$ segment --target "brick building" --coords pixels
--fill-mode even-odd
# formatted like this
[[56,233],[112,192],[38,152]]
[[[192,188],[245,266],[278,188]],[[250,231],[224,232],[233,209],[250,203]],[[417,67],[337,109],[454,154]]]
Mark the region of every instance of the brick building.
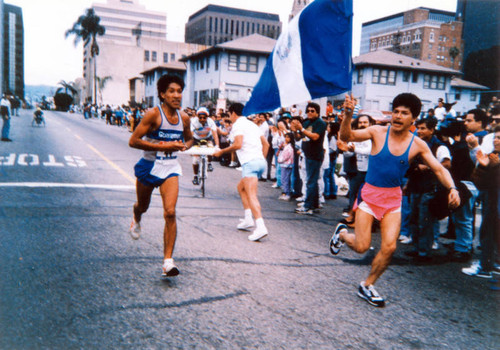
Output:
[[[455,13],[425,8],[421,7],[369,22],[363,24],[361,48],[365,51],[360,53],[372,52],[383,49],[392,51],[407,56],[452,69],[461,70],[463,59],[463,47],[462,36],[463,22],[455,20]],[[368,48],[362,41],[368,41]]]

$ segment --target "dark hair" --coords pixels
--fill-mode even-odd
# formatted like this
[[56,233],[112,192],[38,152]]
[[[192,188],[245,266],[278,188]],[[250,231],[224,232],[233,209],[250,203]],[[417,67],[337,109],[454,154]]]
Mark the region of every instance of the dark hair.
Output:
[[466,131],[465,125],[463,121],[457,120],[453,120],[449,125],[444,128],[442,126],[440,130],[444,136],[453,137],[460,135],[465,135]]
[[228,110],[230,115],[231,114],[234,112],[234,113],[239,116],[242,116],[242,112],[244,107],[243,104],[239,103],[234,103],[232,104],[231,104]]
[[414,119],[418,117],[420,114],[422,105],[421,101],[416,95],[409,93],[403,93],[398,95],[397,95],[392,102],[393,110],[401,106],[409,108]]
[[369,121],[370,126],[375,125],[376,122],[375,121],[370,115],[366,114],[360,114],[355,120],[354,118],[353,125],[355,129],[358,129],[359,127],[359,122],[360,118],[365,117],[367,117]]
[[429,118],[419,119],[415,122],[415,126],[418,126],[422,124],[425,124],[427,128],[434,131],[437,125],[437,119],[433,117],[427,117]]
[[495,126],[495,127],[493,131],[494,133],[499,132],[500,132],[500,125],[499,125]]
[[309,102],[306,107],[306,112],[309,107],[314,108],[318,115],[320,114],[320,107],[317,103],[311,102]]
[[181,89],[184,90],[184,83],[183,79],[177,76],[173,75],[163,75],[158,79],[157,84],[158,96],[161,102],[162,100],[161,93],[167,92],[166,91],[171,83],[175,83],[181,86]]
[[295,144],[295,136],[293,132],[289,132],[285,133],[284,137],[288,136],[290,139],[290,144],[291,144],[293,148]]
[[483,110],[479,109],[472,109],[467,112],[467,116],[469,114],[473,114],[475,122],[481,122],[483,128],[485,128],[487,126],[488,122],[488,118],[486,114]]

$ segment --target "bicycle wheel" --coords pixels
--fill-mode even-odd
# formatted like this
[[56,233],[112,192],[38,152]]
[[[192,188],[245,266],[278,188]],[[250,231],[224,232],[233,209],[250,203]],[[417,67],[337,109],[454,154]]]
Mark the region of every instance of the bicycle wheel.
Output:
[[202,157],[201,172],[201,178],[200,176],[201,183],[201,187],[202,197],[205,197],[205,188],[206,170],[206,158],[204,157]]

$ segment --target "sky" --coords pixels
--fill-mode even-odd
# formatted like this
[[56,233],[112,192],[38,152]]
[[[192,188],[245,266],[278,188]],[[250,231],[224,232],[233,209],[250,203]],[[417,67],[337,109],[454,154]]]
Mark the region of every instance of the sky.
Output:
[[[73,37],[65,38],[65,31],[73,26],[74,22],[94,3],[106,3],[108,0],[3,0],[6,3],[22,7],[25,35],[25,85],[44,85],[57,86],[59,81],[64,80],[68,82],[73,81],[82,76],[82,42],[75,47]],[[189,16],[208,4],[212,4],[278,14],[285,30],[294,0],[138,0],[147,10],[159,11],[167,14],[167,39],[174,41],[184,41],[184,28]],[[353,30],[353,56],[358,56],[362,23],[418,7],[426,7],[455,12],[457,0],[353,0],[354,13]]]

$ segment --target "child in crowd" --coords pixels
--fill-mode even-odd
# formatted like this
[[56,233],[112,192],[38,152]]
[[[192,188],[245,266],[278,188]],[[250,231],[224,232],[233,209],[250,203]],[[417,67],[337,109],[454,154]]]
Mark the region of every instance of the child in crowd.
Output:
[[278,158],[278,162],[281,169],[281,176],[282,194],[278,199],[287,201],[290,200],[291,186],[290,187],[291,174],[293,169],[294,149],[294,138],[292,133],[286,133],[284,137],[285,141],[284,147],[279,153]]

